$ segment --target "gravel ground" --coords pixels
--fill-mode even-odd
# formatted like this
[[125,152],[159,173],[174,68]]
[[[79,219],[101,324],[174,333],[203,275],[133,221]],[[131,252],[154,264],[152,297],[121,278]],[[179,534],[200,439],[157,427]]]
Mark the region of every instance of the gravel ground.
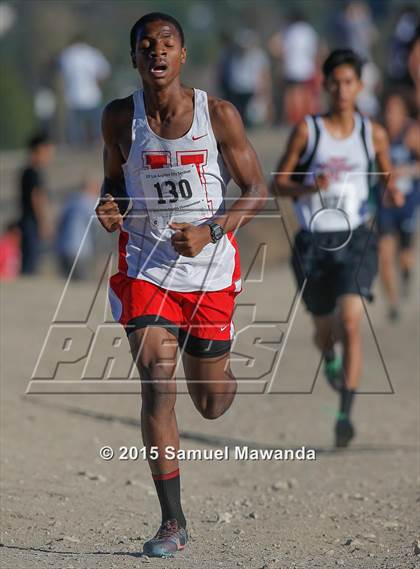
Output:
[[[105,443],[113,448],[141,445],[138,423],[139,395],[24,395],[38,355],[64,286],[62,281],[40,277],[3,286],[2,387],[2,566],[8,569],[134,568],[149,563],[159,568],[186,569],[244,568],[249,569],[335,568],[362,569],[415,568],[414,542],[418,537],[418,500],[416,496],[416,459],[418,455],[418,329],[414,298],[404,307],[402,321],[390,328],[380,298],[369,313],[395,394],[384,394],[390,387],[365,318],[364,329],[366,357],[362,388],[375,393],[358,396],[353,413],[359,435],[350,450],[336,451],[331,445],[336,397],[316,374],[318,358],[311,345],[309,319],[301,305],[297,308],[293,325],[279,324],[281,330],[290,330],[282,359],[274,375],[272,393],[240,394],[229,412],[219,420],[209,422],[199,417],[187,395],[178,396],[177,411],[184,449],[230,449],[230,460],[182,462],[183,497],[192,541],[175,559],[151,560],[140,555],[143,540],[155,532],[158,521],[157,503],[145,461],[100,460],[98,452]],[[286,265],[264,275],[264,295],[259,283],[249,282],[238,302],[257,306],[257,322],[283,320],[288,311],[293,285]],[[316,449],[316,460],[235,460],[235,447],[243,448]],[[238,341],[236,353],[249,353],[249,337],[242,333],[247,306],[240,306],[237,319]],[[76,285],[68,295],[75,308],[93,292],[91,284]],[[276,347],[273,332],[267,342]],[[235,362],[237,376],[244,369]],[[255,366],[266,357],[258,355]]]

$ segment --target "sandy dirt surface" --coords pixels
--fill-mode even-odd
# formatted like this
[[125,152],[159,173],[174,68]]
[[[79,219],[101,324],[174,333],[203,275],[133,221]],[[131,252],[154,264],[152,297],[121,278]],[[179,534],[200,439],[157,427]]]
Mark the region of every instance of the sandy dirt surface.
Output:
[[[255,378],[253,390],[271,385],[271,393],[240,394],[229,412],[216,422],[200,418],[187,395],[178,395],[177,411],[184,449],[213,449],[230,447],[230,460],[182,462],[183,497],[191,538],[188,548],[174,559],[152,560],[140,556],[143,540],[154,534],[159,520],[157,503],[145,461],[101,460],[98,449],[108,444],[117,452],[121,446],[141,446],[138,423],[139,395],[91,395],[24,395],[63,288],[63,281],[42,277],[2,286],[2,407],[1,411],[2,506],[1,565],[7,569],[54,568],[58,569],[135,568],[147,563],[161,568],[186,569],[244,568],[249,569],[335,568],[362,569],[414,568],[416,564],[413,543],[417,537],[419,502],[416,498],[416,463],[418,439],[418,335],[416,303],[414,298],[403,307],[403,320],[390,328],[381,299],[368,310],[394,391],[393,395],[368,324],[364,319],[365,367],[362,389],[373,393],[358,396],[353,413],[359,435],[350,449],[338,452],[331,447],[336,396],[316,374],[319,360],[311,344],[310,321],[302,306],[294,304],[293,323],[287,322],[294,288],[287,266],[264,272],[263,285],[250,277],[238,301],[236,359],[233,367],[242,380],[241,389]],[[235,447],[316,449],[316,460],[235,460]],[[249,320],[249,306],[257,306],[257,349],[250,349],[250,335],[244,330]],[[71,305],[76,309],[93,291],[92,285],[80,284],[72,288]],[[277,370],[271,363],[273,353],[279,354],[283,341],[285,345]],[[284,332],[281,343],[276,329]],[[255,366],[243,365],[244,358]]]

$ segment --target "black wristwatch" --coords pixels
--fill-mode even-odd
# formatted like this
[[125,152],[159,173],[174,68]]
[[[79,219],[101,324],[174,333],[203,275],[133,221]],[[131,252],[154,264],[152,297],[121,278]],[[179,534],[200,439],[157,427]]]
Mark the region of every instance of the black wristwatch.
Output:
[[221,226],[216,223],[209,223],[210,233],[212,242],[215,243],[221,239],[224,235],[224,230]]

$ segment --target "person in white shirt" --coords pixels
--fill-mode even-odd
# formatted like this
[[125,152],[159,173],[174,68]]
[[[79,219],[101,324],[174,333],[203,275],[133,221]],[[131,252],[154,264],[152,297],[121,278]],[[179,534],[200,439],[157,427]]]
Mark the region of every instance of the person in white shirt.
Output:
[[59,59],[59,65],[63,81],[64,95],[67,111],[68,137],[71,144],[89,143],[98,140],[100,133],[100,109],[102,101],[102,93],[100,87],[100,82],[107,78],[110,73],[110,66],[104,55],[97,49],[87,44],[79,37],[63,50]]
[[283,36],[283,45],[284,75],[287,82],[305,82],[311,80],[316,71],[316,59],[318,47],[318,35],[312,26],[302,19],[296,16],[296,19],[287,27]]
[[236,106],[246,126],[262,122],[268,118],[271,106],[271,86],[270,65],[268,57],[265,52],[260,46],[257,34],[251,29],[242,29],[235,37],[233,50],[230,59],[230,66],[228,80],[228,84],[231,102]]
[[289,17],[289,22],[285,30],[277,33],[269,40],[269,47],[272,55],[280,59],[282,64],[282,74],[286,84],[283,108],[284,117],[289,124],[298,124],[306,114],[317,112],[317,95],[315,91],[318,68],[319,36],[315,30],[296,9]]

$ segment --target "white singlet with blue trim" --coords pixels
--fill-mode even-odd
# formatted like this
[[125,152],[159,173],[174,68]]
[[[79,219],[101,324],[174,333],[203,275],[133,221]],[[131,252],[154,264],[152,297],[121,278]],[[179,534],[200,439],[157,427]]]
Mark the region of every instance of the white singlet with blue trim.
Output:
[[[319,138],[316,151],[307,169],[307,173],[304,179],[304,185],[314,185],[316,175],[323,173],[330,177],[330,184],[327,190],[321,190],[316,193],[300,197],[294,202],[295,210],[298,221],[302,229],[315,232],[323,232],[346,231],[355,229],[366,222],[370,215],[368,207],[369,189],[369,162],[374,159],[375,154],[372,137],[372,126],[369,120],[361,117],[360,113],[354,113],[354,127],[352,133],[345,139],[334,138],[327,129],[321,116],[314,117],[319,129]],[[315,128],[312,116],[305,117],[308,128],[308,141],[305,151],[300,160],[302,164],[310,158],[315,146]],[[364,124],[367,153],[361,136],[362,120]]]
[[127,161],[123,166],[126,188],[133,205],[129,215],[125,218],[120,237],[119,253],[120,251],[119,270],[131,277],[146,280],[166,289],[182,292],[218,290],[231,286],[238,292],[241,288],[238,250],[233,234],[228,234],[215,244],[208,243],[196,257],[180,256],[172,246],[170,239],[174,231],[167,228],[170,221],[194,223],[198,225],[224,213],[224,198],[230,177],[218,147],[213,131],[209,114],[207,94],[203,91],[194,89],[194,109],[192,125],[185,135],[176,139],[165,139],[154,133],[148,124],[145,108],[143,90],[138,90],[133,94],[134,108],[131,149]]

